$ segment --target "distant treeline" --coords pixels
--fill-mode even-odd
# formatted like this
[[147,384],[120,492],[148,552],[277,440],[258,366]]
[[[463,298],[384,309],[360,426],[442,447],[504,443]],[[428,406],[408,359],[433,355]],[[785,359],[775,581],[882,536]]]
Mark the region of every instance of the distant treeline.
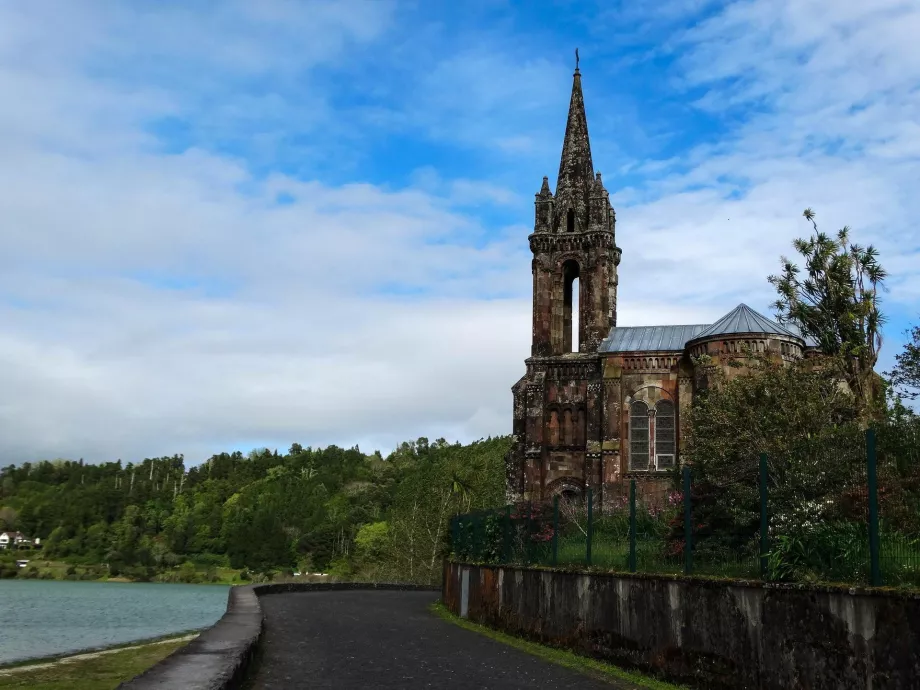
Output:
[[447,544],[448,519],[456,513],[502,504],[504,497],[504,457],[511,442],[507,436],[462,445],[424,439],[405,443],[385,458],[378,452],[368,455],[355,448],[310,449],[294,443],[285,455],[266,449],[215,455],[201,465],[186,469],[182,455],[149,459],[136,464],[117,462],[96,464],[56,459],[0,469],[0,529],[15,529],[42,540],[44,556],[80,565],[105,565],[109,575],[144,579],[175,570],[182,564],[222,565],[257,573],[284,570],[428,582],[437,580]]

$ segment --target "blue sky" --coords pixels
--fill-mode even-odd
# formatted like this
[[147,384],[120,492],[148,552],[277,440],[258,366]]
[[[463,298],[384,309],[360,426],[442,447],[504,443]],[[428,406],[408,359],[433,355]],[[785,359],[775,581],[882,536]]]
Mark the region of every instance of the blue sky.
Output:
[[530,336],[530,258],[526,240],[542,176],[557,173],[576,46],[580,51],[593,156],[618,213],[617,242],[623,248],[619,300],[620,325],[711,322],[742,301],[769,315],[773,294],[766,278],[809,228],[800,212],[812,206],[823,231],[851,225],[856,242],[876,244],[891,275],[884,308],[889,317],[880,368],[889,367],[909,324],[920,319],[920,233],[912,221],[920,209],[914,190],[920,171],[920,6],[904,0],[788,0],[621,2],[389,2],[385,1],[121,2],[44,0],[0,5],[0,218],[0,459],[1,463],[60,456],[103,460],[182,452],[194,463],[221,449],[337,443],[385,450],[417,435],[467,440],[510,431],[511,386],[522,373]]

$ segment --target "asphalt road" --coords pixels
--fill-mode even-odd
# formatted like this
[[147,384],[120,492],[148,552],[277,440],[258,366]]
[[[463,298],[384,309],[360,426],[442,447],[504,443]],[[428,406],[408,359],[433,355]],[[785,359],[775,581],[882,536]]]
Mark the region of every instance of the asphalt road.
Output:
[[481,689],[548,689],[610,690],[619,686],[579,674],[440,619],[426,608],[439,597],[437,592],[365,591],[358,590],[272,594],[260,598],[265,617],[262,657],[249,687],[259,690],[273,690],[307,688],[397,688],[405,690],[420,688]]

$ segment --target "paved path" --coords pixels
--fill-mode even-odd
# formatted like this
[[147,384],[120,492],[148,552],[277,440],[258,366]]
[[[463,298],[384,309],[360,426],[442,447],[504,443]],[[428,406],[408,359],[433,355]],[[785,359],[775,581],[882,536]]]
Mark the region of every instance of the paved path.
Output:
[[407,690],[421,688],[537,690],[548,689],[610,690],[616,686],[561,667],[440,619],[426,608],[439,597],[437,592],[365,591],[358,590],[272,594],[260,598],[265,617],[262,658],[250,687],[256,690],[273,690],[305,688],[396,688]]

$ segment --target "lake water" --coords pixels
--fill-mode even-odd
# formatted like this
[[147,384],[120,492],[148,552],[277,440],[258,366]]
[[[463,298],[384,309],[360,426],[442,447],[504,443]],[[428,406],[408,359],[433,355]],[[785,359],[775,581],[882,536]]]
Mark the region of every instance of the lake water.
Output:
[[112,583],[65,581],[0,580],[0,664],[23,659],[49,656],[150,638],[210,626],[225,613],[228,596],[228,586],[138,583]]

